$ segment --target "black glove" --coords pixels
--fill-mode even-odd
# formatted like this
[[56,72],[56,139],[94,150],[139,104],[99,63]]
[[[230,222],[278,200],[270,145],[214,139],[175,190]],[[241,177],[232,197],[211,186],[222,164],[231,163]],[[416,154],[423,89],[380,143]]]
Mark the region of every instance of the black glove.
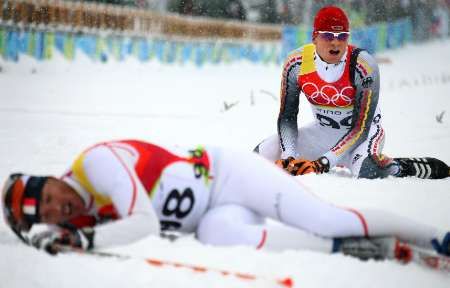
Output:
[[30,244],[38,249],[43,250],[53,255],[57,254],[60,250],[61,246],[68,246],[78,248],[85,250],[89,250],[93,248],[94,230],[91,227],[87,228],[66,230],[68,229],[50,230],[40,232],[35,234],[31,237]]

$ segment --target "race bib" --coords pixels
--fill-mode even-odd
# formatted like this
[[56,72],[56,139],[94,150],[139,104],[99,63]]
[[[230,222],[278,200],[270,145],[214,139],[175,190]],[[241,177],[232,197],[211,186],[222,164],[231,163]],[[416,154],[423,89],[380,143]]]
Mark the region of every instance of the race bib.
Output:
[[161,223],[162,230],[178,230],[184,232],[194,232],[202,216],[205,212],[208,205],[210,194],[209,184],[198,172],[198,167],[193,163],[183,162],[179,161],[171,164],[163,170],[155,191],[153,202]]
[[352,123],[353,109],[343,108],[327,107],[319,106],[321,107],[313,106],[313,110],[316,120],[320,125],[328,128],[341,130],[342,129],[347,130],[351,128]]

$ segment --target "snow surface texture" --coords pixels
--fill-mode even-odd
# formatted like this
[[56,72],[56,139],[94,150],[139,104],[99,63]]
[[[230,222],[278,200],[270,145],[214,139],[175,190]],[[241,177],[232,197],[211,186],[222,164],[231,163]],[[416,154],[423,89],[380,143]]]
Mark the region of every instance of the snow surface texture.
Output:
[[[279,107],[278,98],[281,67],[253,65],[246,63],[223,66],[207,66],[200,69],[193,66],[166,66],[153,62],[145,64],[131,61],[126,63],[93,63],[79,54],[76,62],[67,62],[58,55],[56,60],[40,63],[25,57],[18,63],[6,63],[0,59],[0,178],[4,179],[10,172],[17,171],[39,174],[61,175],[79,152],[98,141],[127,138],[145,139],[163,144],[213,144],[250,150],[264,138],[276,132],[276,120]],[[140,259],[149,258],[178,261],[212,268],[251,273],[270,279],[292,277],[297,287],[434,287],[450,287],[450,277],[412,265],[403,266],[393,262],[364,262],[340,255],[326,255],[309,251],[261,252],[249,247],[218,248],[202,245],[191,237],[184,237],[176,242],[150,237],[136,243],[106,251],[134,256],[129,260],[68,254],[52,257],[20,244],[1,220],[0,225],[0,287],[84,287],[274,287],[272,280],[245,281],[215,273],[198,273],[185,269],[150,266]],[[420,46],[411,46],[379,55],[391,59],[391,64],[381,64],[382,87],[380,100],[387,137],[384,150],[390,156],[432,156],[450,162],[450,41],[439,41]],[[342,206],[380,208],[450,230],[450,179],[431,181],[412,179],[355,180],[343,168],[323,176],[309,175],[297,178],[321,197]],[[312,119],[307,104],[302,98],[300,112],[303,123]]]

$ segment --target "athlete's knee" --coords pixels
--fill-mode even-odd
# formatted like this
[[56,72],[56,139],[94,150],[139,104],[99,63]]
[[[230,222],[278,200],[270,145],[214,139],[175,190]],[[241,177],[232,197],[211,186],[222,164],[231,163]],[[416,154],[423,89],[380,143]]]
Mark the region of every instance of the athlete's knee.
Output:
[[376,163],[376,162],[373,158],[373,156],[367,156],[363,161],[360,168],[358,174],[357,172],[358,178],[374,179],[379,178],[384,178],[390,175],[389,171],[383,167],[382,167]]
[[278,138],[276,136],[272,136],[260,142],[253,150],[253,152],[257,153],[263,157],[272,161],[279,159],[280,155],[280,150]]
[[248,225],[262,224],[262,218],[246,208],[238,205],[226,205],[224,206],[216,207],[208,211],[201,220],[197,229],[197,237],[199,241],[206,244],[219,245],[225,245],[248,244],[252,242],[247,239],[248,229]]
[[253,152],[259,154],[259,148],[262,142],[260,142],[253,150]]
[[206,213],[200,222],[197,231],[196,236],[199,241],[205,244],[220,245],[225,245],[227,237],[225,236],[231,233],[232,221],[227,216],[217,212],[213,209]]

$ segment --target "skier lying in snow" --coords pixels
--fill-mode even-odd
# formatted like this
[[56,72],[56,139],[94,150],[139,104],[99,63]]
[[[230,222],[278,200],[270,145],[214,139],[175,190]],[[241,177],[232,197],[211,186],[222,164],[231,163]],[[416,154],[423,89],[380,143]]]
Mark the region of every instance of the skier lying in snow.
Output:
[[[338,7],[328,6],[318,11],[314,21],[313,34],[313,42],[291,52],[286,59],[282,75],[281,92],[281,102],[278,120],[278,134],[266,139],[255,148],[255,152],[272,161],[293,175],[301,175],[313,172],[320,174],[325,172],[337,165],[342,165],[350,169],[353,175],[363,178],[379,178],[391,175],[399,177],[412,176],[435,179],[449,177],[449,167],[443,162],[434,158],[389,158],[381,153],[384,140],[384,131],[381,125],[381,113],[378,105],[380,77],[376,61],[369,53],[349,44],[349,21],[344,11]],[[299,96],[302,91],[311,105],[316,119],[313,123],[298,129],[297,118],[299,110]]]
[[[200,242],[215,245],[248,245],[258,248],[275,250],[288,249],[311,249],[328,253],[341,252],[362,258],[386,258],[377,236],[394,236],[406,242],[430,249],[434,249],[441,254],[450,255],[450,233],[382,211],[345,209],[326,203],[310,193],[299,183],[270,162],[250,152],[242,152],[214,147],[187,149],[176,148],[170,149],[135,140],[124,140],[100,143],[88,149],[76,158],[68,172],[60,178],[12,174],[3,188],[3,203],[5,218],[12,229],[24,242],[51,253],[58,252],[55,244],[62,244],[89,249],[130,243],[149,235],[159,235],[162,230],[174,230],[186,233],[195,233]],[[36,223],[46,223],[48,230],[33,233],[30,229]],[[267,216],[285,225],[267,225],[263,222]]]

